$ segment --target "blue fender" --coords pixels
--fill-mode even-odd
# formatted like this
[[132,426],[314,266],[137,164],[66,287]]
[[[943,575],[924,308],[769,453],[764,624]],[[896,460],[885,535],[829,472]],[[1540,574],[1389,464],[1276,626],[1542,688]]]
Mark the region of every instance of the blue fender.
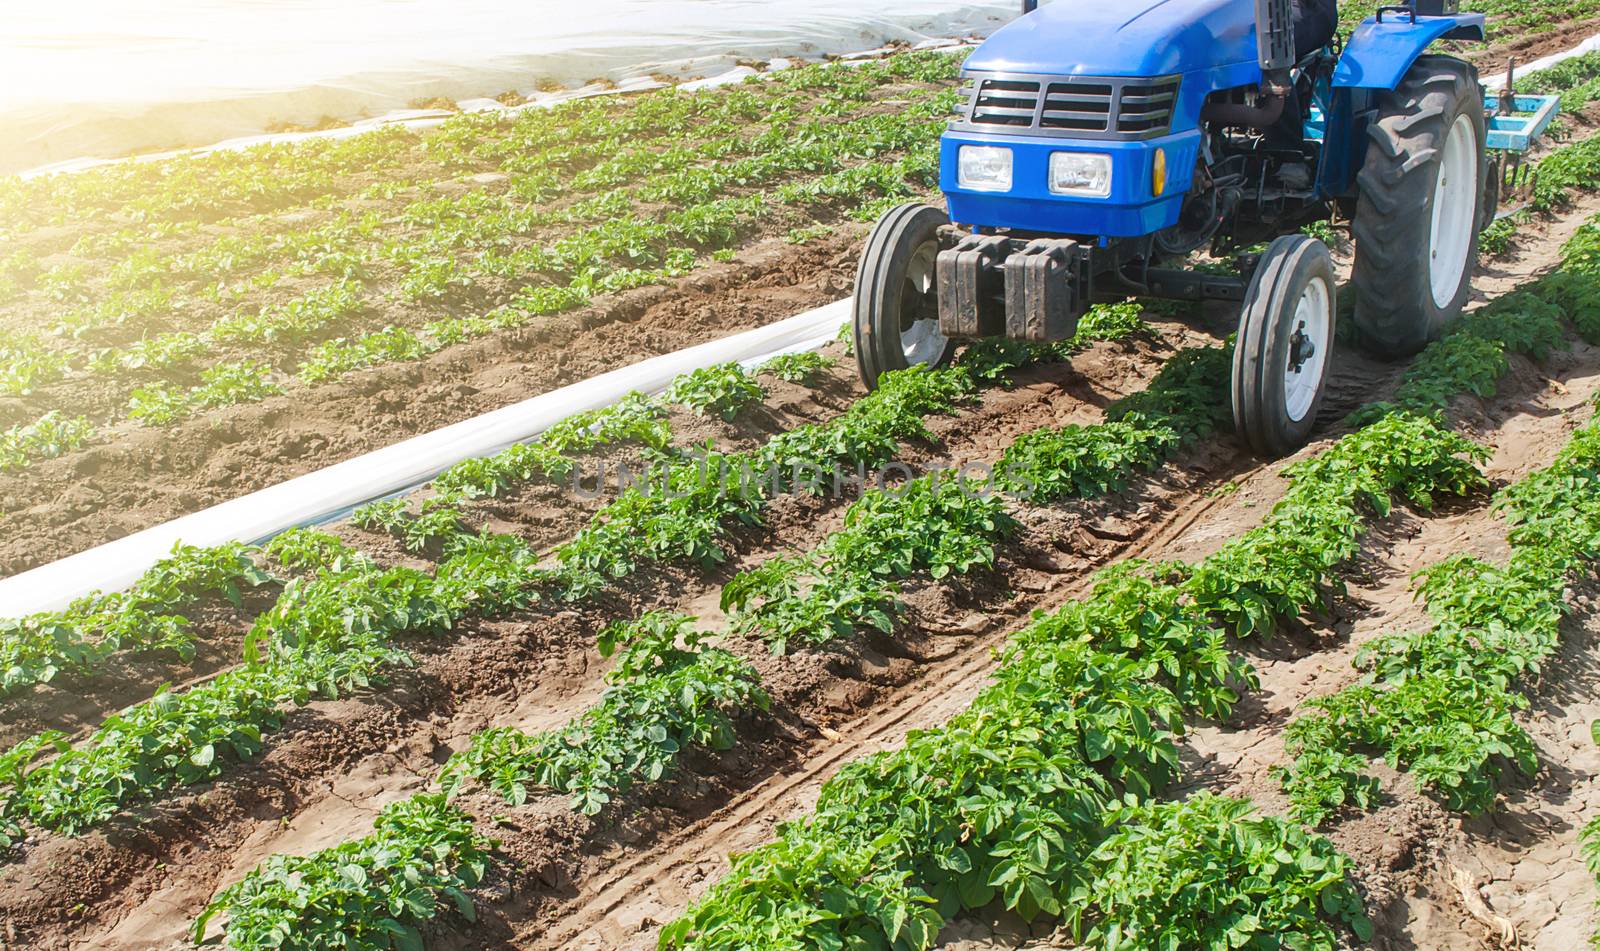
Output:
[[1336,88],[1394,89],[1419,56],[1434,42],[1447,36],[1453,39],[1484,39],[1485,16],[1480,13],[1412,17],[1408,14],[1389,13],[1381,22],[1375,18],[1368,18],[1355,30],[1338,63],[1332,84]]

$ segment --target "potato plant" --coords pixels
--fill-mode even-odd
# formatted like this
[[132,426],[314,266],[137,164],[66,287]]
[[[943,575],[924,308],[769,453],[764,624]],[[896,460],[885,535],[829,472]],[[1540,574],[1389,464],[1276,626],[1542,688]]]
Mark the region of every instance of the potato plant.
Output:
[[[788,207],[829,220],[848,207],[876,206],[927,190],[937,177],[931,154],[952,92],[919,98],[911,107],[875,115],[859,114],[894,82],[949,85],[957,60],[945,53],[914,53],[858,68],[809,67],[737,87],[687,94],[670,91],[628,100],[575,102],[509,119],[465,115],[426,135],[386,129],[337,145],[316,143],[170,161],[154,180],[145,164],[0,189],[0,230],[20,235],[41,224],[38,207],[70,209],[76,220],[132,215],[139,223],[85,236],[72,248],[77,258],[40,274],[19,251],[7,266],[18,285],[68,305],[54,340],[0,365],[13,367],[17,391],[37,389],[46,412],[62,373],[95,372],[126,399],[126,419],[168,426],[204,408],[258,400],[293,382],[315,386],[367,367],[422,358],[443,347],[586,304],[596,296],[673,279],[742,241],[774,213]],[[420,153],[451,175],[497,169],[511,176],[504,185],[479,185],[444,199],[421,182],[398,214],[350,211],[315,216],[309,225],[287,225],[274,213],[318,194],[339,195],[337,167],[381,170]],[[370,314],[376,282],[402,297],[449,313],[377,330],[339,334],[346,323]],[[245,351],[227,380],[189,384],[194,369],[216,360],[220,348]],[[287,302],[252,303],[288,279],[309,279],[316,286]],[[219,304],[233,309],[206,327],[173,327],[172,322]],[[176,255],[157,253],[145,241],[181,237],[189,247]],[[238,233],[210,239],[196,224],[220,217]],[[478,307],[487,285],[499,297],[477,312],[459,313],[462,299]],[[691,147],[677,144],[691,125],[706,136]],[[294,375],[255,371],[261,359]]]
[[716,415],[729,422],[733,421],[744,408],[765,398],[765,391],[753,376],[736,363],[726,363],[691,370],[680,376],[668,390],[665,398],[669,402],[687,407],[699,415]]
[[731,615],[733,631],[761,635],[775,653],[785,653],[793,646],[814,646],[850,634],[862,624],[889,634],[900,605],[895,596],[897,580],[921,574],[937,579],[994,568],[995,543],[1017,529],[1001,498],[987,493],[987,487],[944,474],[919,477],[895,488],[868,491],[846,511],[844,528],[831,534],[809,557],[780,556],[731,580],[722,590],[721,607]]
[[238,951],[340,949],[351,951],[410,951],[424,947],[420,926],[436,917],[445,899],[468,922],[475,920],[475,907],[467,891],[483,881],[495,842],[475,832],[471,818],[436,794],[422,794],[384,806],[370,835],[304,856],[274,855],[213,899],[191,928],[193,940],[201,943],[213,916],[224,914],[226,943]]
[[84,416],[68,417],[53,409],[31,424],[14,426],[0,433],[0,472],[26,468],[36,461],[55,458],[79,448],[96,435],[95,429]]
[[1363,944],[1374,934],[1360,899],[1347,880],[1353,864],[1326,839],[1313,836],[1279,820],[1259,816],[1247,801],[1201,793],[1190,800],[1130,806],[1112,802],[1104,823],[1111,832],[1087,859],[1091,870],[1085,903],[1098,917],[1084,935],[1088,944],[1105,947],[1263,948],[1294,947],[1332,951],[1343,943],[1332,934],[1322,918],[1348,924]]
[[768,701],[751,666],[724,650],[703,646],[705,637],[687,616],[652,612],[632,622],[615,622],[600,637],[600,654],[618,658],[606,678],[609,688],[600,701],[566,727],[532,736],[511,728],[494,728],[475,735],[468,749],[451,757],[439,779],[448,795],[469,781],[485,783],[515,805],[525,802],[532,788],[571,794],[573,808],[585,814],[597,813],[635,782],[656,782],[671,772],[679,755],[691,746],[724,751],[735,743],[731,712],[766,708]]
[[[1377,783],[1357,761],[1377,753],[1453,810],[1476,814],[1493,809],[1505,778],[1514,772],[1531,777],[1539,768],[1532,741],[1514,717],[1527,704],[1520,691],[1558,647],[1566,581],[1600,553],[1600,425],[1594,421],[1578,431],[1553,464],[1498,492],[1495,503],[1506,515],[1512,552],[1504,566],[1456,556],[1419,573],[1419,592],[1436,624],[1427,632],[1385,634],[1364,647],[1357,657],[1367,681],[1311,703],[1286,731],[1287,751],[1293,762],[1277,771],[1299,822],[1319,826],[1352,805],[1370,809],[1377,801]],[[1442,351],[1454,337],[1475,337],[1534,356],[1557,347],[1556,321],[1591,291],[1600,263],[1592,254],[1593,238],[1582,232],[1565,248],[1563,269],[1506,300],[1467,317],[1457,332],[1429,349]],[[1469,379],[1425,355],[1416,364],[1443,393],[1447,379],[1470,387]]]
[[[1223,718],[1253,675],[1228,649],[1222,632],[1247,614],[1218,608],[1257,599],[1194,597],[1193,578],[1239,578],[1227,566],[1239,556],[1227,550],[1194,566],[1126,564],[1102,574],[1089,597],[1039,619],[1014,638],[993,684],[949,726],[912,734],[902,748],[851,764],[825,785],[813,815],[781,828],[778,841],[736,858],[731,874],[662,934],[664,946],[691,948],[846,946],[851,941],[882,947],[927,948],[943,922],[964,909],[983,907],[997,898],[1024,915],[1062,915],[1080,937],[1106,941],[1148,929],[1170,911],[1164,876],[1134,877],[1166,863],[1196,863],[1193,874],[1217,877],[1208,892],[1229,899],[1197,909],[1183,923],[1200,946],[1276,946],[1286,935],[1303,947],[1337,948],[1341,926],[1363,941],[1372,929],[1332,847],[1273,820],[1246,820],[1246,806],[1146,807],[1141,803],[1174,779],[1185,712]],[[1349,526],[1387,510],[1391,496],[1422,501],[1482,484],[1471,464],[1480,451],[1423,418],[1397,418],[1387,429],[1347,437],[1290,475],[1296,483],[1263,527],[1286,547],[1280,562],[1293,578],[1303,565],[1322,567],[1304,582],[1268,585],[1275,593],[1249,614],[1256,630],[1316,605],[1337,559]],[[1137,805],[1134,824],[1105,819],[1121,795]],[[1202,855],[1188,849],[1196,840],[1218,843]]]
[[758,374],[769,374],[786,382],[812,386],[816,386],[822,373],[836,365],[836,361],[815,351],[803,351],[798,353],[783,354],[769,359],[756,368]]

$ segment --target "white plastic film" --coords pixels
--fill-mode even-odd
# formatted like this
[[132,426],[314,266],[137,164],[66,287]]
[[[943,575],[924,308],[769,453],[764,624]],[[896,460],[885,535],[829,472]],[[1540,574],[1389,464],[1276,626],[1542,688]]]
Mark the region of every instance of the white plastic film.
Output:
[[0,618],[65,607],[73,599],[95,590],[126,589],[178,542],[206,547],[234,541],[259,542],[296,526],[315,524],[347,512],[359,505],[421,485],[459,461],[490,454],[533,437],[558,422],[580,412],[611,405],[631,391],[658,393],[683,372],[728,361],[752,365],[778,354],[819,347],[833,339],[850,316],[850,301],[846,299],[740,334],[648,359],[273,486],[0,581]]
[[1014,2],[941,0],[866,6],[851,0],[606,0],[585,4],[538,0],[517,4],[485,0],[170,0],[157,4],[131,4],[106,0],[60,0],[54,4],[8,4],[0,50],[0,174],[81,159],[200,146],[289,124],[311,128],[329,117],[341,121],[388,114],[434,98],[461,100],[604,80],[617,84],[657,76],[713,76],[745,63],[787,56],[813,59],[892,42],[917,44],[934,37],[984,35],[1018,14]]

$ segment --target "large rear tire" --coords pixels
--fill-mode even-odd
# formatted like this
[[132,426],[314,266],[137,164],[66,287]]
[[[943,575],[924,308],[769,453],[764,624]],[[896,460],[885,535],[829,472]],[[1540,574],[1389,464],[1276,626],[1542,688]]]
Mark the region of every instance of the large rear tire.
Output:
[[1482,220],[1487,171],[1486,128],[1476,68],[1451,56],[1420,56],[1396,90],[1381,95],[1377,120],[1368,128],[1371,140],[1359,179],[1360,193],[1353,225],[1357,251],[1352,278],[1356,296],[1354,323],[1358,340],[1377,357],[1393,359],[1413,355],[1437,337],[1459,315],[1468,298]]
[[935,261],[939,252],[938,229],[950,222],[946,213],[936,207],[910,202],[891,209],[874,226],[858,266],[854,300],[854,348],[862,380],[869,390],[876,388],[881,375],[917,364],[941,365],[951,359],[956,345],[939,331]]
[[1277,238],[1264,253],[1252,277],[1242,309],[1234,353],[1232,399],[1236,430],[1255,453],[1274,458],[1297,451],[1309,440],[1321,404],[1332,353],[1337,306],[1337,282],[1331,256],[1323,243],[1305,236],[1294,235]]

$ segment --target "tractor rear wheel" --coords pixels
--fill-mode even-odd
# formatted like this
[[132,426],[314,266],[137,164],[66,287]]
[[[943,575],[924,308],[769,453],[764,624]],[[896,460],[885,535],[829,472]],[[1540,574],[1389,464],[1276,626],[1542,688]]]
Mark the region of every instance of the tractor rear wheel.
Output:
[[1309,440],[1321,404],[1332,353],[1337,305],[1337,283],[1331,256],[1323,243],[1299,234],[1276,239],[1260,259],[1247,290],[1234,349],[1232,400],[1236,430],[1255,453],[1276,458],[1296,451]]
[[1353,224],[1357,250],[1352,278],[1356,294],[1354,323],[1359,341],[1380,359],[1412,356],[1437,337],[1461,311],[1468,297],[1473,266],[1476,261],[1487,170],[1485,118],[1475,67],[1452,57],[1432,55],[1419,57],[1397,89],[1380,96],[1378,119],[1368,128],[1371,140],[1359,179],[1360,192]]
[[875,389],[882,374],[917,364],[939,365],[949,360],[956,346],[939,329],[935,262],[939,252],[938,229],[950,222],[944,211],[926,204],[908,203],[889,210],[874,226],[857,268],[854,302],[854,348],[861,377],[868,389]]

